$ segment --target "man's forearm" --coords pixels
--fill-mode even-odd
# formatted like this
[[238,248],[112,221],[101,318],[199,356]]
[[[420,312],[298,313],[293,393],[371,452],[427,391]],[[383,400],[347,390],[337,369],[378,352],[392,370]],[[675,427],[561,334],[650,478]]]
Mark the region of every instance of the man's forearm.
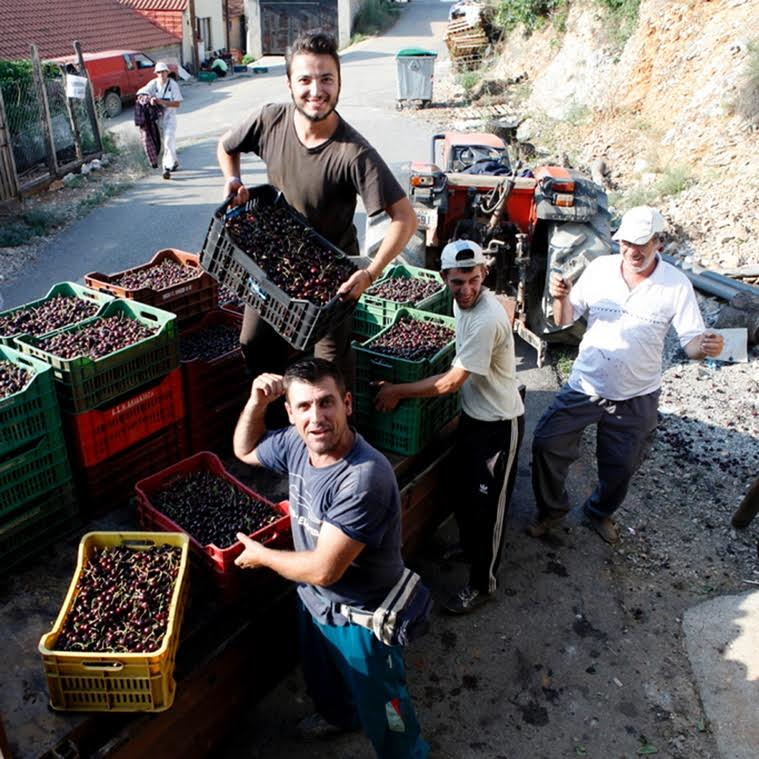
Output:
[[222,139],[219,142],[217,148],[217,159],[225,179],[232,177],[240,177],[240,153],[228,154],[223,146]]
[[233,436],[233,450],[236,457],[244,461],[250,456],[266,432],[265,419],[266,407],[260,407],[250,399],[246,404],[238,420]]
[[554,321],[557,326],[566,326],[574,322],[572,305],[567,296],[563,298],[554,298],[553,303],[553,313]]
[[257,559],[261,565],[270,569],[286,579],[296,582],[323,587],[327,587],[341,578],[334,575],[330,567],[325,565],[324,561],[318,557],[315,551],[298,551],[271,549],[263,547],[258,550]]
[[401,253],[416,230],[417,226],[416,216],[408,199],[404,198],[405,203],[395,208],[391,217],[391,222],[375,256],[372,260],[368,268],[372,276],[376,280],[387,266]]

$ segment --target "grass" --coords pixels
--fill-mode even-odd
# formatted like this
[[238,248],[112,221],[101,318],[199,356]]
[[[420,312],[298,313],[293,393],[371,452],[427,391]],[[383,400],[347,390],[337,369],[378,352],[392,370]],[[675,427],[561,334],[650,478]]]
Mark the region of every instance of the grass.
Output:
[[577,346],[552,345],[550,350],[551,360],[561,384],[567,381],[571,373],[574,361],[577,355]]
[[367,0],[354,19],[352,33],[352,38],[361,35],[361,39],[384,31],[394,24],[400,13],[400,9],[388,0]]
[[456,75],[456,81],[464,90],[467,97],[470,96],[473,90],[479,83],[482,79],[483,75],[480,71],[466,71],[468,72],[463,72]]

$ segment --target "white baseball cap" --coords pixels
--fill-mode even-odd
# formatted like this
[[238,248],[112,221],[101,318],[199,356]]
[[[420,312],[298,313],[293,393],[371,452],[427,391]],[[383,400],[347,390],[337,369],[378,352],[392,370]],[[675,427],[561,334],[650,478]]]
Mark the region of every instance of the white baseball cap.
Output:
[[646,243],[655,235],[663,231],[665,227],[664,219],[658,210],[648,206],[639,206],[629,210],[624,214],[619,228],[613,236],[614,240],[627,242],[637,245],[642,245]]
[[473,241],[461,239],[448,243],[444,248],[441,254],[441,262],[440,269],[445,270],[457,268],[471,268],[480,264],[488,265],[488,261],[484,255],[481,247]]
[[157,73],[164,71],[169,71],[169,67],[165,62],[161,61],[160,61],[156,63],[154,70]]

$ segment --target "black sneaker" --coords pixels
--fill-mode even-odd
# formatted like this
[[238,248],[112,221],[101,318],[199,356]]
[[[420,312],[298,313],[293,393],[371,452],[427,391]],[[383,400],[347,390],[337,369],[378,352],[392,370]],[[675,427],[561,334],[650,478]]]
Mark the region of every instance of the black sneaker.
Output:
[[295,728],[295,732],[298,737],[304,740],[322,740],[332,738],[338,735],[354,731],[340,727],[329,722],[317,711],[299,721]]
[[163,174],[163,179],[167,180],[171,178],[171,173],[169,169],[164,169]]
[[458,593],[443,604],[444,608],[449,612],[453,614],[469,614],[495,598],[495,593],[486,593],[478,590],[468,585],[464,585],[458,592]]
[[170,171],[173,172],[177,171],[179,168],[179,164],[177,161],[172,167]]

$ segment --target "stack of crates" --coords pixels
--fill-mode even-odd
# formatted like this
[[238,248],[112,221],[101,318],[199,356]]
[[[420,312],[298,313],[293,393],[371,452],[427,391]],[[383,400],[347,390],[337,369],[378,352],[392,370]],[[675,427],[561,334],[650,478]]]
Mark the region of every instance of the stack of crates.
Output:
[[[376,282],[360,298],[353,315],[353,333],[357,338],[365,340],[374,336],[393,322],[396,314],[402,308],[409,308],[444,315],[451,315],[452,299],[447,287],[441,278],[439,272],[403,264],[399,264],[388,268]],[[396,278],[423,280],[437,285],[437,289],[427,297],[415,302],[409,301],[392,301],[372,294],[371,291],[383,283]]]
[[97,516],[128,503],[134,482],[152,472],[173,463],[186,455],[185,411],[179,362],[179,339],[175,315],[131,300],[114,299],[105,304],[96,316],[48,335],[84,329],[96,319],[119,315],[134,320],[151,330],[152,335],[97,359],[82,356],[66,359],[48,352],[40,346],[42,336],[17,336],[14,341],[20,351],[50,366],[62,414],[70,456],[76,467],[76,482],[80,504],[86,517]]
[[0,361],[10,363],[32,377],[20,391],[0,397],[0,572],[40,551],[77,526],[77,509],[70,466],[68,460],[51,367],[6,345],[0,345]]
[[[181,329],[194,322],[210,311],[218,308],[218,286],[215,280],[200,267],[199,255],[171,248],[167,248],[156,252],[148,263],[110,275],[92,272],[85,276],[85,284],[90,288],[110,294],[114,297],[137,301],[175,314],[177,318],[177,325]],[[127,278],[144,277],[152,269],[168,263],[180,266],[187,272],[187,277],[184,281],[159,288],[148,286],[130,287],[120,283]]]
[[391,329],[395,322],[406,317],[455,329],[455,318],[408,308],[400,308],[395,314],[393,322],[361,345],[354,344],[356,359],[356,389],[354,397],[354,410],[357,426],[367,440],[381,450],[409,456],[417,453],[430,441],[432,437],[458,414],[460,407],[459,393],[432,398],[403,399],[392,412],[378,412],[374,407],[377,383],[383,381],[395,384],[413,382],[445,372],[449,369],[455,353],[455,336],[430,359],[411,360],[394,357],[373,350],[372,343]]
[[[182,379],[186,406],[189,450],[192,454],[204,450],[224,452],[231,448],[232,437],[237,421],[250,393],[250,384],[246,374],[239,338],[242,315],[220,309],[208,314],[197,324],[182,332],[180,338]],[[209,358],[187,350],[205,333],[211,335],[220,331],[226,332],[227,340],[216,339],[219,346],[219,353]]]

